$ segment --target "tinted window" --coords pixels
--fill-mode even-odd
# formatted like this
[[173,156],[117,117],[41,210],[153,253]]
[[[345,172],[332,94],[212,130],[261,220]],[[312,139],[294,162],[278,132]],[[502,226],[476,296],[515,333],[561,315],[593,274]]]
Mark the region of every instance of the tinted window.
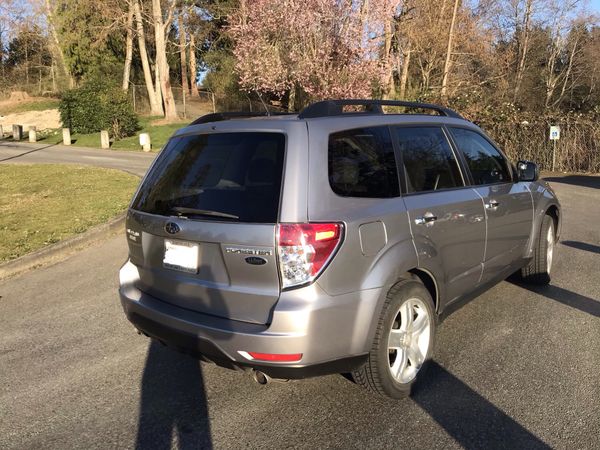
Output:
[[395,197],[399,195],[399,186],[396,162],[390,135],[387,127],[378,127],[349,130],[330,135],[329,142],[328,163],[330,184],[334,192],[343,196],[381,198]]
[[476,185],[482,185],[506,182],[510,182],[511,178],[507,163],[505,159],[495,147],[486,139],[478,133],[470,130],[458,128],[451,128],[451,131],[457,145],[464,155]]
[[463,185],[458,165],[448,141],[441,128],[433,127],[397,127],[395,131],[397,140],[402,156],[408,193],[432,191],[457,187]]
[[237,220],[245,222],[272,223],[277,221],[285,143],[284,135],[277,133],[224,133],[186,136],[172,139],[162,153],[140,190],[133,204],[134,209],[159,215],[174,215],[180,213],[193,218],[220,220]]

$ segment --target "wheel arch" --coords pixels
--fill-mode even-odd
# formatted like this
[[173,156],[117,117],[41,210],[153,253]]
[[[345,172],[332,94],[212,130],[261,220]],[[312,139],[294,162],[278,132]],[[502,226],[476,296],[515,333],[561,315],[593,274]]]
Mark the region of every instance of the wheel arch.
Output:
[[425,269],[421,268],[415,268],[408,271],[408,273],[418,278],[423,284],[430,294],[433,300],[436,313],[439,312],[439,306],[440,302],[439,295],[439,290],[437,282],[433,274]]
[[554,223],[556,240],[558,241],[560,237],[562,226],[562,213],[560,203],[552,191],[540,188],[538,191],[533,192],[534,206],[535,206],[532,226],[530,238],[524,252],[524,257],[528,259],[532,257],[536,240],[538,237],[543,218],[547,215],[551,217]]
[[558,206],[557,206],[553,204],[546,209],[545,214],[550,216],[553,220],[555,229],[555,236],[558,241],[560,234],[560,212]]

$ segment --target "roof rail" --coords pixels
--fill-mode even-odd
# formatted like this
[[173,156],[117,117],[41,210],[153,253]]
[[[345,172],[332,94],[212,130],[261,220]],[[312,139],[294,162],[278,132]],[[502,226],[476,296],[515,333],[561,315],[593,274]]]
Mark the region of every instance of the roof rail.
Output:
[[300,119],[324,117],[336,116],[344,114],[343,109],[344,106],[364,106],[366,110],[357,114],[384,114],[382,106],[398,106],[413,109],[426,109],[434,111],[443,116],[461,119],[464,118],[454,110],[441,106],[432,104],[406,101],[384,100],[356,99],[349,99],[345,100],[326,100],[310,104],[300,112],[298,118]]
[[195,125],[208,123],[212,122],[216,122],[241,118],[262,117],[267,116],[286,115],[291,113],[271,112],[249,112],[239,111],[237,112],[225,112],[211,113],[201,116],[192,122],[190,125]]

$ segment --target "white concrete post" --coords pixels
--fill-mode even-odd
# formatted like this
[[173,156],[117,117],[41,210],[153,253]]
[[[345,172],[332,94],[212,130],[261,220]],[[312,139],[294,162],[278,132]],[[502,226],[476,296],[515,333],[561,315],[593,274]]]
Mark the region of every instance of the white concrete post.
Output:
[[100,133],[101,147],[103,149],[109,149],[110,147],[110,141],[108,131],[104,130],[103,129]]
[[141,133],[139,136],[139,141],[140,145],[145,152],[149,152],[151,149],[151,141],[150,137],[148,133]]
[[20,141],[22,139],[23,135],[23,128],[22,126],[17,124],[13,124],[12,126],[13,140],[18,141]]
[[29,126],[29,142],[31,143],[35,143],[37,140],[36,126]]
[[1,124],[0,127],[0,140],[3,139],[3,128]]
[[63,139],[63,145],[71,145],[71,136],[70,129],[68,128],[64,128],[62,129]]

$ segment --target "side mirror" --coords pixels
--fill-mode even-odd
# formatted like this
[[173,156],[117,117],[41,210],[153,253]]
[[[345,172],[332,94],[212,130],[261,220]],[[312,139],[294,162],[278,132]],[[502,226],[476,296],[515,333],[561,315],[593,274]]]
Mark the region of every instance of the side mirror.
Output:
[[539,178],[539,170],[537,164],[529,161],[519,161],[517,164],[518,181],[531,182],[537,181]]

